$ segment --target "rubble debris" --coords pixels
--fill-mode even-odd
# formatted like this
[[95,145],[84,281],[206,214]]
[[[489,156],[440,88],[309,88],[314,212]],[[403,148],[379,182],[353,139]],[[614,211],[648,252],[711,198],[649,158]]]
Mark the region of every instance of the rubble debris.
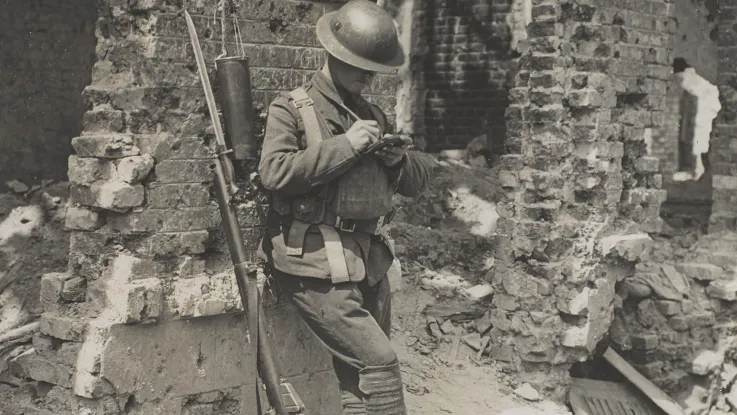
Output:
[[421,283],[424,288],[432,289],[449,296],[454,296],[458,294],[462,294],[464,290],[470,289],[470,283],[464,279],[459,275],[436,271],[426,270],[421,277]]
[[526,400],[535,402],[540,400],[540,396],[537,390],[536,390],[528,383],[524,383],[514,390],[514,393],[519,396]]
[[438,318],[449,319],[456,323],[461,322],[474,320],[480,317],[486,313],[484,309],[479,307],[456,305],[448,305],[434,304],[429,306],[423,311],[425,315],[432,316]]
[[466,297],[467,298],[475,302],[480,301],[489,296],[493,294],[493,287],[489,284],[479,284],[469,288],[465,289],[463,292]]
[[724,355],[714,351],[704,350],[693,360],[691,372],[694,374],[702,376],[712,373],[723,363]]

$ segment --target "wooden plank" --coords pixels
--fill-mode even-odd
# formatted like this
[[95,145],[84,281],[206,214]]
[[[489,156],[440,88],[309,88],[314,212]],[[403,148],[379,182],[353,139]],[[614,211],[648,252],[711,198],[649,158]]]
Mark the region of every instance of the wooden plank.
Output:
[[669,415],[687,415],[682,407],[649,380],[641,374],[618,354],[610,348],[603,355],[608,362],[621,373],[636,387],[641,391],[660,408]]
[[26,335],[31,334],[38,330],[40,326],[40,322],[34,322],[24,326],[10,330],[4,333],[0,334],[0,344],[17,339]]

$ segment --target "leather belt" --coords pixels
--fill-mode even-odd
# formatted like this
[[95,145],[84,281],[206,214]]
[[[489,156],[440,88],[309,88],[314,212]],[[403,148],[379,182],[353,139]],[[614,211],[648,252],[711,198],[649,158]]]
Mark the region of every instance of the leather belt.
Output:
[[[326,211],[322,224],[327,225],[335,228],[340,231],[351,233],[357,232],[377,235],[383,226],[389,223],[394,215],[394,210],[386,215],[371,219],[345,219]],[[291,227],[295,220],[290,216],[285,216],[279,215],[272,211],[270,215],[271,219],[269,222],[276,223],[285,226]],[[305,222],[297,221],[300,224]]]

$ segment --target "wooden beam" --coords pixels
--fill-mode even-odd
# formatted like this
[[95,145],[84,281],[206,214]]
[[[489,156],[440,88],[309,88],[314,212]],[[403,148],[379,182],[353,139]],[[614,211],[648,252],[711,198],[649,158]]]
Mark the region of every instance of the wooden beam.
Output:
[[602,355],[609,363],[621,373],[635,386],[640,390],[660,408],[669,415],[687,415],[682,407],[674,400],[641,374],[618,354],[610,348]]

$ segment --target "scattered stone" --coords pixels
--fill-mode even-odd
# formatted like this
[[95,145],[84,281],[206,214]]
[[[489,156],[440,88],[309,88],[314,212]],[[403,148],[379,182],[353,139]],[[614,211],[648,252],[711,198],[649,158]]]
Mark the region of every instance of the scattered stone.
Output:
[[702,376],[706,375],[712,372],[721,365],[724,359],[724,356],[716,352],[707,350],[702,352],[692,361],[692,368],[691,373]]
[[14,193],[21,194],[28,192],[30,189],[26,184],[20,181],[16,180],[14,180],[6,182],[6,184]]
[[470,284],[458,275],[441,273],[429,270],[425,270],[422,276],[421,281],[422,286],[426,288],[435,290],[449,295],[453,295],[462,290],[469,288]]
[[654,302],[661,314],[668,317],[676,314],[682,310],[682,304],[676,301],[664,300],[658,300]]
[[[483,316],[475,320],[476,330],[482,335],[486,333],[492,326],[489,312],[487,311]],[[442,325],[441,328],[442,330]]]
[[737,280],[732,280],[728,281],[724,280],[715,280],[710,283],[706,290],[707,295],[714,298],[727,301],[733,301],[737,300]]
[[464,295],[472,301],[480,301],[489,296],[493,294],[494,290],[490,284],[478,284],[478,285],[468,288],[464,290]]
[[454,332],[455,331],[455,327],[450,319],[446,319],[440,326],[441,331],[445,334],[450,334]]
[[513,391],[515,394],[529,401],[540,401],[540,396],[537,390],[536,390],[528,383],[524,383]]
[[687,263],[676,265],[676,269],[690,278],[701,281],[711,281],[721,279],[725,275],[724,271],[721,267],[707,263]]
[[482,340],[480,333],[472,333],[462,337],[461,340],[471,348],[475,351],[481,350],[481,346]]

